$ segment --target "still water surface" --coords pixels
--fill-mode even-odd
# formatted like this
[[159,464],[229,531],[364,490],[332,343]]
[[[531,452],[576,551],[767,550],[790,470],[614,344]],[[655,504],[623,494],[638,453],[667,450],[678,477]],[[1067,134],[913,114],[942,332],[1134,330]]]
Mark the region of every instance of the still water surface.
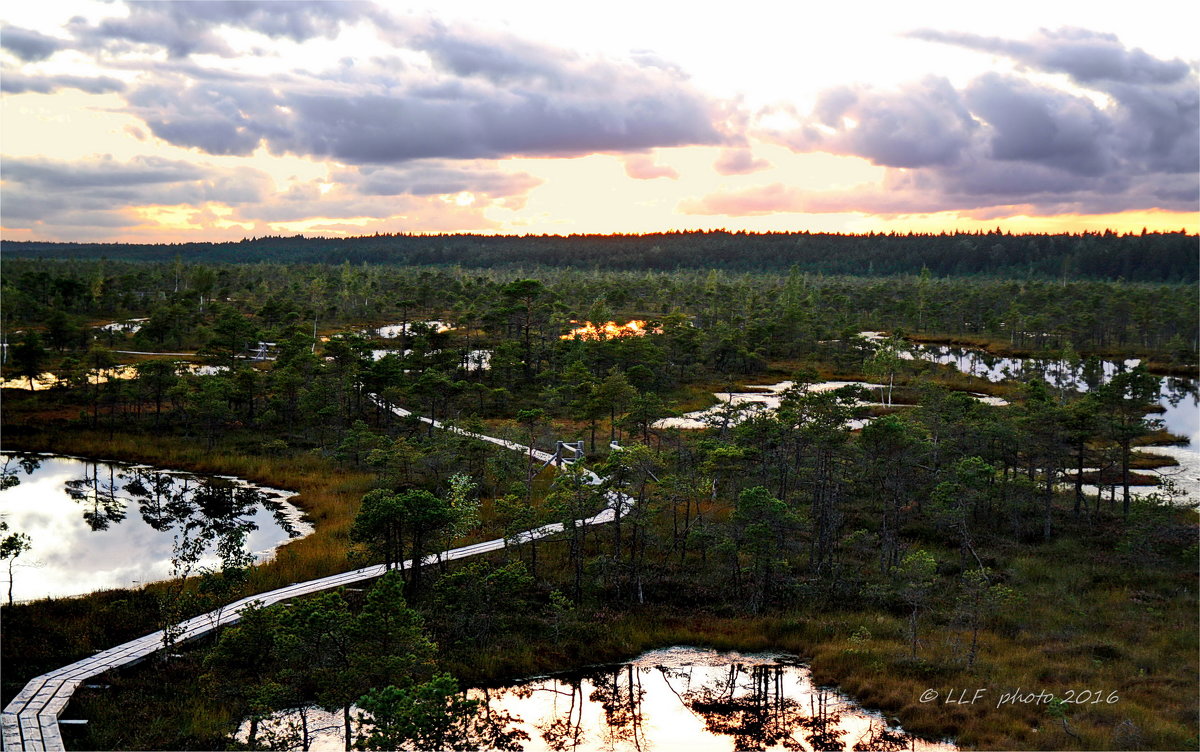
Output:
[[[237,478],[205,476],[144,466],[48,455],[0,453],[4,489],[0,493],[0,514],[11,530],[29,535],[33,548],[17,557],[13,571],[13,600],[77,595],[110,588],[128,587],[172,577],[171,559],[178,546],[194,541],[203,543],[205,552],[197,566],[217,566],[216,545],[244,535],[244,547],[260,561],[269,558],[280,544],[313,531],[297,509],[286,501],[292,492],[257,487]],[[7,566],[0,573],[7,588]]]
[[[479,712],[494,724],[489,733],[501,733],[518,748],[531,752],[570,750],[581,752],[726,752],[737,750],[916,750],[946,752],[957,749],[952,743],[918,739],[837,691],[812,685],[810,670],[787,655],[722,653],[693,647],[679,646],[649,652],[628,663],[521,681],[500,689],[470,690],[470,695],[486,703]],[[339,715],[309,709],[309,729],[319,729],[311,750],[343,750]],[[295,720],[296,713],[278,715],[276,724]],[[239,737],[245,739],[249,724],[243,724]]]

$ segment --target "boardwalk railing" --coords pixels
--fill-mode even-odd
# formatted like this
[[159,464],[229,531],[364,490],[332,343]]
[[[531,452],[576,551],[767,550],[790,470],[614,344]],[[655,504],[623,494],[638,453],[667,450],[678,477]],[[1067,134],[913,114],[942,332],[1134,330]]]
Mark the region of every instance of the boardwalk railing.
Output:
[[[49,752],[65,750],[58,721],[73,693],[85,680],[109,670],[139,662],[163,647],[163,631],[157,631],[34,678],[5,707],[2,714],[3,750],[42,750]],[[181,642],[200,637],[220,627],[237,623],[244,609],[253,603],[269,605],[300,596],[379,577],[385,573],[384,565],[376,565],[301,583],[247,597],[181,623],[177,640]],[[436,427],[521,452],[548,463],[557,459],[554,455],[513,442],[469,431],[418,415],[421,421]],[[422,562],[455,560],[503,549],[507,540],[500,538],[428,555]],[[592,525],[610,522],[632,502],[628,497],[614,490],[606,493],[606,507],[593,517],[576,521],[575,525]],[[515,542],[527,542],[563,532],[563,523],[554,523],[519,534]],[[369,396],[401,417],[413,416],[410,411],[384,404],[374,395]],[[589,484],[598,485],[603,481],[589,469],[586,473]],[[413,562],[407,559],[401,566],[408,569]]]

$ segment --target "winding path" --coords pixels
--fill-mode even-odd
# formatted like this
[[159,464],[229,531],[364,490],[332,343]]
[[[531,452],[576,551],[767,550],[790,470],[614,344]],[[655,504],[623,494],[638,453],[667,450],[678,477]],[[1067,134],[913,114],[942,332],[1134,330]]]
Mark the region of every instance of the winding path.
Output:
[[[2,714],[3,750],[43,750],[47,752],[65,750],[58,721],[73,693],[85,680],[109,670],[139,662],[163,647],[163,632],[157,631],[34,678],[5,707]],[[269,605],[300,596],[379,577],[385,573],[385,565],[375,565],[314,580],[247,597],[186,621],[180,625],[179,643],[196,638],[239,620],[243,609],[253,603]],[[543,462],[560,464],[562,460],[554,455],[513,442],[447,425],[428,417],[418,416],[420,420],[435,427],[525,453]],[[424,562],[459,559],[503,549],[507,542],[501,538],[457,548],[428,556]],[[632,501],[616,490],[606,493],[606,507],[594,516],[576,522],[582,526],[613,522],[618,508],[624,510]],[[554,523],[516,535],[518,542],[540,539],[564,531],[563,523]],[[413,416],[410,411],[381,402],[374,394],[369,397],[401,417]],[[586,470],[589,484],[599,485],[602,481],[594,472]],[[406,560],[401,567],[409,568],[413,560]]]

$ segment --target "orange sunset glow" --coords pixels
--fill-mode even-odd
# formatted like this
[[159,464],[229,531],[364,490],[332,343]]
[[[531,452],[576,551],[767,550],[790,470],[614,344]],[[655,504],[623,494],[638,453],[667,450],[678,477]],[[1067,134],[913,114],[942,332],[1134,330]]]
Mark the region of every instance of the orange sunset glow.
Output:
[[[622,325],[612,321],[601,324],[589,322],[584,322],[559,338],[566,340],[576,338],[587,340],[600,340],[623,337],[643,336],[649,333],[660,333],[659,328],[647,328],[647,322],[640,320],[632,320]],[[572,325],[581,323],[573,321]]]

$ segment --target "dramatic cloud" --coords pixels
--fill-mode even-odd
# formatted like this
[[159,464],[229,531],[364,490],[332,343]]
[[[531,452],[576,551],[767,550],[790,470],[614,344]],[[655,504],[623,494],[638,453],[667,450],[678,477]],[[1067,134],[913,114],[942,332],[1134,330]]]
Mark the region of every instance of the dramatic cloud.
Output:
[[47,58],[65,45],[64,41],[35,31],[12,26],[5,26],[0,32],[0,47],[10,52],[20,59],[28,62],[39,61]]
[[1077,175],[1095,176],[1107,172],[1113,165],[1112,147],[1107,143],[1114,129],[1111,123],[1089,99],[1035,86],[1023,80],[990,74],[975,80],[964,93],[964,100],[975,115],[991,126],[987,140],[992,158],[1004,161],[1025,161],[1055,167]]
[[[14,5],[0,34],[8,150],[0,176],[4,225],[15,237],[110,238],[190,237],[302,232],[643,230],[716,225],[724,220],[681,220],[680,214],[746,216],[793,212],[899,215],[952,211],[975,217],[1161,209],[1194,213],[1200,194],[1200,94],[1195,63],[1125,47],[1116,36],[1074,29],[1040,32],[1023,40],[921,29],[898,41],[917,53],[902,62],[909,85],[844,84],[841,75],[870,76],[871,66],[792,67],[744,53],[766,43],[743,40],[715,48],[678,28],[662,28],[662,44],[675,61],[645,49],[643,27],[571,26],[566,16],[477,8],[469,21],[453,9],[338,0],[85,0],[33,15]],[[926,76],[948,52],[941,44],[981,52],[971,75]],[[869,58],[880,29],[860,29],[847,38],[846,63]],[[682,176],[655,157],[671,147],[669,163],[690,166]],[[782,144],[802,155],[765,161]],[[765,228],[779,223],[757,220],[741,226]],[[121,159],[83,156],[110,151]],[[65,162],[31,154],[72,156]],[[644,25],[670,17],[651,13]],[[859,159],[805,156],[816,152]]]
[[885,92],[863,87],[840,87],[824,92],[817,103],[812,116],[800,129],[784,137],[783,141],[798,151],[815,151],[862,156],[876,164],[894,167],[918,167],[953,163],[968,145],[977,126],[957,91],[945,79],[931,77],[900,92]]
[[1107,95],[1114,103],[1100,115],[1114,136],[1111,142],[1113,168],[1195,174],[1200,168],[1200,80],[1194,67],[1179,59],[1160,60],[1139,49],[1126,49],[1115,35],[1067,28],[1057,31],[1042,31],[1030,41],[1014,41],[968,34],[923,30],[912,33],[916,38],[945,43],[1007,57],[1026,67],[1040,71],[1066,74],[1079,86]]
[[219,81],[188,81],[180,76],[171,83],[158,83],[141,86],[127,96],[131,112],[141,116],[152,133],[165,141],[179,146],[194,147],[210,154],[250,155],[266,136],[286,137],[287,133],[281,106],[273,103],[271,89],[251,82]]
[[[701,100],[685,92],[660,89],[636,81],[624,86],[616,75],[610,91],[591,95],[583,91],[564,93],[457,85],[429,88],[412,88],[396,94],[291,93],[280,103],[290,110],[285,134],[264,134],[272,149],[359,164],[393,163],[425,158],[498,158],[508,156],[574,156],[603,151],[627,151],[719,141]],[[210,122],[220,115],[211,108],[200,107],[179,115]],[[157,127],[156,134],[170,139]]]
[[1179,59],[1166,61],[1155,58],[1140,49],[1130,50],[1123,46],[1116,35],[1075,28],[1057,30],[1042,30],[1030,41],[1017,41],[971,34],[923,29],[912,32],[910,36],[917,39],[954,45],[1007,57],[1034,69],[1068,74],[1079,83],[1088,84],[1115,82],[1139,85],[1164,85],[1178,83],[1192,75],[1191,66]]
[[755,157],[749,148],[733,148],[723,150],[714,164],[714,168],[720,175],[737,175],[753,173],[771,167],[770,162]]
[[662,165],[655,163],[654,158],[648,155],[629,155],[623,160],[626,174],[630,178],[642,180],[647,180],[659,178],[664,178],[678,179],[679,175],[675,169],[667,165]]
[[774,211],[825,212],[856,211],[889,215],[946,211],[976,212],[1003,207],[1041,213],[1103,213],[1142,209],[1194,211],[1200,188],[1200,97],[1196,72],[1179,60],[1161,61],[1139,50],[1126,50],[1115,37],[1076,30],[1042,33],[1032,41],[1022,42],[923,30],[911,36],[1008,56],[1026,67],[1068,75],[1076,86],[1104,96],[1105,105],[1084,93],[999,73],[984,74],[958,90],[945,79],[929,78],[889,92],[865,86],[833,88],[822,93],[811,113],[792,130],[773,134],[776,140],[802,152],[820,151],[861,157],[889,169],[883,186],[865,186],[851,191],[816,193],[776,184],[737,192],[723,192],[683,203],[680,210],[695,214],[757,215]]
[[[154,149],[180,147],[222,157],[296,156],[329,164],[327,177],[289,180],[280,188],[257,168],[235,170],[170,159],[96,160],[69,163],[40,159],[6,159],[3,187],[5,227],[50,232],[87,224],[139,233],[156,218],[189,228],[219,216],[222,224],[241,223],[268,230],[274,224],[350,228],[371,224],[412,229],[483,230],[497,225],[484,214],[490,209],[519,210],[541,180],[523,172],[502,169],[491,160],[513,157],[571,157],[599,153],[633,154],[628,173],[645,178],[677,175],[640,154],[658,147],[724,143],[728,109],[697,90],[680,68],[647,53],[617,56],[579,52],[497,31],[397,14],[369,2],[204,2],[125,2],[99,19],[74,18],[63,27],[64,39],[10,26],[3,35],[8,67],[1,83],[6,94],[76,90],[120,95],[134,121],[119,128]],[[357,23],[377,40],[363,49],[349,48],[345,57],[281,68],[290,43],[338,36]],[[63,50],[94,62],[95,76],[72,75],[36,64]],[[255,61],[237,68],[212,57]]]
[[247,29],[273,38],[286,38],[299,42],[318,36],[335,37],[342,22],[352,22],[364,16],[378,15],[374,5],[346,0],[313,1],[272,0],[265,2],[249,0],[151,0],[128,2],[128,18],[106,19],[95,25],[76,20],[69,28],[85,47],[116,51],[133,44],[163,47],[173,59],[200,52],[229,57],[237,54],[221,36],[220,27]]
[[[471,159],[515,156],[577,156],[600,152],[637,152],[656,147],[720,143],[721,107],[694,88],[680,70],[644,55],[616,59],[582,54],[506,34],[397,17],[372,4],[339,2],[204,2],[131,3],[129,17],[69,25],[79,48],[112,57],[134,48],[164,49],[170,60],[129,57],[121,65],[141,74],[127,96],[130,108],[156,136],[172,144],[220,155],[248,155],[264,144],[272,151],[362,165],[383,165],[430,158]],[[365,19],[395,53],[382,58],[350,58],[320,74],[240,75],[199,64],[192,54],[236,55],[221,29],[235,28],[297,41],[337,34],[342,25]],[[83,82],[38,81],[28,72],[11,91],[45,91],[64,84],[84,88]]]

